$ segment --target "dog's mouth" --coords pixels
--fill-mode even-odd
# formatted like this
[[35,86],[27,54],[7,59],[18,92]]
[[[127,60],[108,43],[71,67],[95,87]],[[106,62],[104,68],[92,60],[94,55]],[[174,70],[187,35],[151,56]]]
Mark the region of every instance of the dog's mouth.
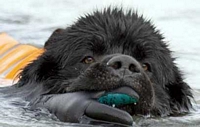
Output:
[[101,120],[114,123],[118,123],[132,125],[133,119],[130,114],[131,110],[128,110],[139,102],[139,96],[131,87],[125,86],[121,86],[123,87],[118,87],[118,88],[106,91],[102,91],[98,97],[95,99],[99,102],[94,101],[91,103],[90,104],[85,111],[85,115],[92,119],[93,120],[89,119],[90,122],[95,122],[96,120],[101,123],[103,121]]

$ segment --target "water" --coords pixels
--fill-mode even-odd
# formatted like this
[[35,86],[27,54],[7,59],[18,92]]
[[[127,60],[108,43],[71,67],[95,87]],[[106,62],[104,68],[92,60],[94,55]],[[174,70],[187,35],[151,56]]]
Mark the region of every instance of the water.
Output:
[[[96,9],[100,9],[104,7],[108,7],[109,5],[122,6],[125,8],[133,8],[138,10],[139,14],[143,14],[147,19],[151,19],[166,37],[166,41],[170,44],[170,47],[174,52],[173,56],[178,57],[177,63],[180,68],[185,74],[185,80],[192,88],[195,96],[194,109],[189,115],[176,117],[156,118],[142,118],[135,118],[136,125],[151,126],[158,126],[156,127],[165,126],[165,127],[172,126],[186,126],[184,127],[200,126],[200,72],[200,30],[200,0],[182,0],[178,1],[170,0],[166,1],[152,0],[147,1],[143,0],[138,1],[136,0],[75,0],[43,0],[39,1],[33,0],[0,0],[0,32],[3,31],[7,33],[22,43],[28,43],[40,45],[42,46],[55,28],[64,28],[76,21],[79,16],[91,12]],[[55,117],[44,110],[33,111],[29,111],[27,107],[21,106],[27,103],[21,100],[21,103],[14,106],[9,105],[12,102],[17,102],[19,98],[15,98],[11,100],[6,99],[0,94],[0,127],[34,127],[47,126],[51,127],[68,126],[73,126],[70,124],[57,121]],[[6,82],[7,83],[0,81],[0,84],[10,84],[12,83]],[[73,124],[75,126],[79,125]]]

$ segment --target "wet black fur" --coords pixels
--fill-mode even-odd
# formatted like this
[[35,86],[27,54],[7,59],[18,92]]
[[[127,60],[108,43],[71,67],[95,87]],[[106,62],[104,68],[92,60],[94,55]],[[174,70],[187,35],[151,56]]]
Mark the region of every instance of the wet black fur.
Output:
[[[45,51],[41,56],[26,67],[21,74],[19,82],[15,85],[14,89],[20,93],[30,101],[44,94],[56,94],[70,92],[73,88],[75,91],[84,90],[100,90],[100,88],[90,84],[83,84],[80,89],[75,85],[73,85],[80,75],[84,73],[86,69],[90,68],[90,65],[82,64],[82,59],[87,55],[96,57],[97,61],[103,59],[105,56],[115,54],[124,54],[129,55],[136,59],[140,63],[147,63],[151,66],[149,71],[144,72],[149,79],[153,88],[152,93],[152,105],[148,109],[151,114],[156,115],[176,115],[180,113],[187,112],[192,107],[190,99],[192,95],[190,87],[184,82],[180,71],[174,62],[175,58],[171,57],[171,52],[168,48],[167,44],[163,41],[164,38],[151,22],[138,15],[134,11],[123,12],[122,9],[110,9],[110,8],[103,11],[97,11],[92,14],[87,15],[78,19],[78,21],[65,29],[59,29],[55,31],[45,44]],[[148,98],[148,92],[143,94],[144,98]],[[110,84],[104,84],[101,89],[105,88]],[[143,112],[138,112],[138,114],[143,114]],[[108,88],[112,90],[112,87]]]

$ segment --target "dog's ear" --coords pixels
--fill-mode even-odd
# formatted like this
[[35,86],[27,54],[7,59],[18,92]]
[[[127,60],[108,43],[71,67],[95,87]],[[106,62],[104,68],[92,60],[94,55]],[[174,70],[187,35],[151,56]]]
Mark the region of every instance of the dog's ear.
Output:
[[185,82],[183,80],[182,75],[178,68],[175,65],[174,69],[175,81],[170,83],[170,84],[167,85],[167,88],[171,99],[170,102],[171,107],[172,111],[172,115],[180,114],[182,112],[188,112],[192,107],[191,100],[193,97],[190,86]]
[[45,41],[44,48],[45,48],[54,43],[60,40],[60,38],[64,32],[65,30],[66,29],[62,29],[58,28],[60,29],[56,29],[51,35],[46,42]]

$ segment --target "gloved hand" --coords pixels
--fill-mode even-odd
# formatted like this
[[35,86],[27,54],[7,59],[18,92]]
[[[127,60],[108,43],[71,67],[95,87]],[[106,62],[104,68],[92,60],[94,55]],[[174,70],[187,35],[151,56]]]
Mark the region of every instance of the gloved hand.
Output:
[[80,91],[82,92],[75,92],[62,94],[44,95],[38,100],[36,102],[34,105],[38,107],[43,107],[47,108],[50,112],[56,115],[61,121],[75,123],[105,123],[112,123],[122,125],[132,125],[133,121],[132,117],[126,112],[98,102],[97,99],[98,98],[104,94],[104,92],[86,92]]

